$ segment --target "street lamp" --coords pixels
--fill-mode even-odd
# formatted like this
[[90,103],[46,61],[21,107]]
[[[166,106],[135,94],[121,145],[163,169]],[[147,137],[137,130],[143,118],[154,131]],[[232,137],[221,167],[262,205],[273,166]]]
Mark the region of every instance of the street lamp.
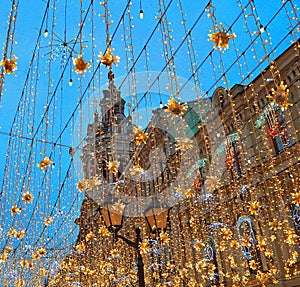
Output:
[[[145,287],[144,265],[142,256],[140,252],[140,244],[142,241],[140,227],[135,229],[136,234],[135,241],[130,240],[121,235],[118,234],[118,231],[122,228],[123,224],[123,212],[116,212],[114,205],[110,203],[104,205],[100,210],[105,224],[108,230],[113,233],[115,239],[120,239],[126,243],[130,247],[134,248],[137,253],[137,257],[138,277],[139,287]],[[167,228],[167,224],[169,212],[169,210],[163,209],[156,207],[151,207],[146,209],[145,216],[146,220],[151,228],[152,232],[157,231],[165,230]]]
[[119,230],[121,229],[123,222],[123,211],[117,212],[114,209],[114,208],[113,204],[109,203],[108,202],[105,206],[100,209],[105,224],[108,230],[116,235]]
[[151,232],[155,232],[158,231],[158,232],[166,230],[169,216],[169,209],[165,209],[157,206],[152,207],[152,206],[146,209],[144,213],[146,220],[150,228]]

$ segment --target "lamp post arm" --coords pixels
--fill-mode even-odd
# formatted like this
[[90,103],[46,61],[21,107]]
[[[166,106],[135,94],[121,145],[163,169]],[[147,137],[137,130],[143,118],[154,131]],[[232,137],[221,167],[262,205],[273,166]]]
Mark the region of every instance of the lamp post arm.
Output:
[[116,235],[116,239],[120,239],[119,238],[127,244],[132,247],[136,249],[137,251],[138,249],[138,245],[137,243],[130,240],[121,235]]

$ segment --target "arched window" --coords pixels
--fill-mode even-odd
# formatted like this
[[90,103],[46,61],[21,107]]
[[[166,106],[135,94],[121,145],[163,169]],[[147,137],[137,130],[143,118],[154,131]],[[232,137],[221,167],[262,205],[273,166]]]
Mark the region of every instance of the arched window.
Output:
[[[246,216],[241,216],[238,220],[238,234],[243,250],[244,255],[249,265],[249,270],[251,274],[256,274],[258,268],[262,266],[262,262],[259,250],[257,244],[258,242],[256,236],[256,232],[254,226],[253,226],[250,218]],[[256,263],[256,268],[251,268],[252,266],[252,262]]]
[[294,227],[295,230],[297,235],[300,235],[300,206],[294,204],[290,204],[292,205],[289,205],[293,221]]
[[264,115],[266,122],[266,127],[267,131],[273,150],[276,155],[284,151],[285,148],[290,147],[292,143],[291,140],[290,136],[288,135],[287,128],[284,117],[279,107],[273,104],[274,105],[269,105],[264,111]]
[[233,134],[228,135],[226,139],[226,147],[225,145],[226,153],[226,164],[227,168],[229,171],[232,179],[237,178],[239,177],[242,171],[241,166],[241,157],[239,148],[238,143],[238,139],[239,137],[237,133],[233,133]]
[[216,253],[215,241],[213,237],[209,235],[207,243],[204,248],[203,251],[204,257],[209,263],[214,265],[214,272],[213,276],[210,276],[211,285],[219,286],[219,280],[220,282],[219,274],[217,258]]

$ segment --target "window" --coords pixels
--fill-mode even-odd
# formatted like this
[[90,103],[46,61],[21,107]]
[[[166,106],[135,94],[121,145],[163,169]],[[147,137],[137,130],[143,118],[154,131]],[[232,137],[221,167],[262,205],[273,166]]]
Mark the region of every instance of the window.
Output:
[[220,282],[219,275],[218,266],[216,252],[215,242],[213,238],[214,237],[209,236],[208,241],[206,245],[203,250],[204,257],[209,263],[214,265],[214,271],[213,275],[211,275],[209,279],[212,284],[211,285],[219,286],[219,280]]
[[284,117],[282,113],[279,108],[280,107],[271,106],[273,107],[269,107],[267,112],[265,112],[266,124],[267,131],[270,142],[275,154],[276,155],[284,151],[285,148],[290,147],[292,143],[287,131],[287,128]]
[[[238,235],[243,249],[244,255],[248,263],[249,267],[250,274],[256,274],[258,269],[262,266],[262,262],[259,250],[257,246],[258,241],[257,240],[256,236],[256,232],[252,224],[251,219],[245,216],[241,216],[238,220]],[[256,264],[256,268],[251,268],[251,267],[253,263]]]
[[293,221],[294,227],[295,230],[297,235],[300,235],[300,206],[294,204],[290,204],[292,205],[289,205]]
[[228,136],[226,142],[226,165],[231,175],[232,179],[235,177],[239,177],[241,173],[241,158],[239,149],[237,141],[238,141],[238,135],[239,134],[235,133]]

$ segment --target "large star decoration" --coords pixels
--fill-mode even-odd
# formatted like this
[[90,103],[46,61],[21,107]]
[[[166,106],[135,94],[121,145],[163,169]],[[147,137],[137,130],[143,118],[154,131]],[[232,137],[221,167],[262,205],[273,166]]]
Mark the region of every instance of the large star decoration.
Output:
[[14,72],[17,68],[16,62],[18,58],[16,56],[15,58],[2,60],[0,63],[0,67],[1,65],[4,69],[3,73],[4,72],[6,74],[14,73]]
[[216,31],[207,35],[211,38],[208,39],[213,42],[214,42],[214,48],[216,48],[217,47],[225,50],[228,49],[229,45],[228,44],[230,39],[232,39],[236,37],[237,36],[233,33],[234,34],[227,34],[224,27],[222,23],[220,23],[220,28],[219,26],[215,26],[209,31]]
[[135,144],[140,145],[142,143],[146,144],[146,139],[148,135],[148,133],[143,132],[141,128],[137,127],[134,127],[134,133],[133,140],[137,143]]
[[107,67],[111,67],[112,64],[116,64],[121,59],[117,56],[115,56],[110,52],[114,50],[114,48],[108,48],[105,54],[104,55],[101,53],[99,54],[100,62],[106,66]]
[[86,63],[82,57],[82,55],[78,55],[78,58],[73,58],[73,63],[75,67],[75,72],[78,74],[84,75],[86,70],[86,69],[90,67],[90,65],[87,61]]
[[177,101],[173,98],[172,98],[168,101],[167,108],[168,111],[180,116],[183,115],[184,111],[187,110],[187,105],[184,103],[180,103],[180,101]]
[[288,102],[289,92],[289,88],[288,90],[286,83],[285,85],[283,81],[281,81],[280,84],[277,89],[272,88],[270,92],[266,97],[271,99],[276,102],[279,106],[285,110],[286,109],[293,104]]

